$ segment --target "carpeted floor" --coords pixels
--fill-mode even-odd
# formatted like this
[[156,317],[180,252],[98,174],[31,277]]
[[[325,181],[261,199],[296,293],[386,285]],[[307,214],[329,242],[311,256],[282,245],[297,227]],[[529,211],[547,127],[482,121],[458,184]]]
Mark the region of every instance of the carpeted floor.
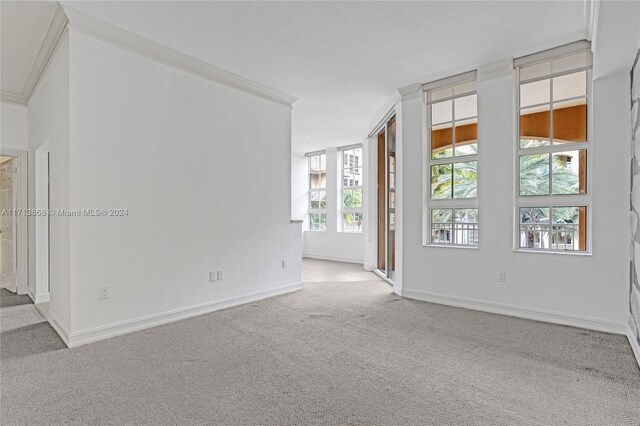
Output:
[[403,299],[392,294],[389,285],[355,265],[309,260],[305,262],[305,285],[302,291],[69,350],[64,347],[53,331],[40,321],[16,328],[11,309],[34,306],[15,304],[2,293],[1,374],[1,425],[120,425],[131,424],[166,425],[188,424],[249,425],[640,425],[640,372],[625,337]]

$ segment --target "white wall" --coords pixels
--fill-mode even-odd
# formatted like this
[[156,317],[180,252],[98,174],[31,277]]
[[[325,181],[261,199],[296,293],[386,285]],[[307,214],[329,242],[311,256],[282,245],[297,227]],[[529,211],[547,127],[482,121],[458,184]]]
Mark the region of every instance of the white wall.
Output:
[[[334,148],[330,148],[326,150],[327,178],[327,216],[326,231],[309,231],[307,222],[305,225],[303,239],[303,255],[307,257],[358,263],[364,263],[364,240],[363,233],[338,232],[340,216],[340,192],[338,176],[341,172],[340,165],[340,152]],[[305,191],[308,191],[308,160],[304,167],[300,165],[295,171],[299,174],[293,180],[305,182]],[[305,216],[307,210],[308,196],[305,192],[304,203]],[[369,168],[363,155],[364,169]],[[366,226],[366,218],[363,227]],[[297,205],[301,205],[300,200]]]
[[[126,217],[77,217],[72,220],[70,229],[72,290],[71,336],[80,339],[98,337],[150,322],[164,314],[173,315],[215,303],[299,288],[301,277],[300,225],[290,223],[290,144],[291,108],[255,96],[222,86],[72,31],[70,35],[71,66],[71,205],[73,209],[94,208],[129,209]],[[209,282],[209,271],[224,270],[224,281]],[[98,287],[109,286],[110,299],[98,300]]]
[[[51,209],[69,209],[69,178],[70,166],[69,159],[69,39],[66,33],[62,38],[29,102],[28,109],[29,165],[29,205],[32,209],[35,205],[35,151],[43,145],[48,143],[51,149],[50,188]],[[49,308],[52,316],[61,328],[68,332],[71,325],[71,307],[69,226],[70,222],[69,217],[51,216],[50,221],[51,225],[50,236],[50,277],[51,295]],[[36,259],[35,253],[36,245],[36,217],[29,217],[29,259],[30,263],[29,278],[30,289],[37,298],[48,293],[47,288],[39,283],[47,283],[39,278],[48,273],[45,261],[41,258]]]
[[[593,159],[591,191],[593,195],[592,222],[593,256],[513,252],[515,119],[514,106],[515,75],[511,69],[494,79],[479,74],[478,91],[479,131],[479,184],[480,244],[478,249],[464,249],[422,246],[422,184],[412,184],[422,181],[422,98],[404,101],[402,107],[402,165],[403,191],[402,217],[403,295],[423,299],[621,332],[627,320],[628,288],[628,259],[629,241],[627,208],[629,195],[628,100],[629,80],[626,74],[595,80],[593,84]],[[506,271],[507,283],[497,283],[498,271]]]
[[27,133],[27,110],[26,106],[17,105],[12,103],[0,102],[0,148],[5,149],[19,150],[26,151],[28,148]]

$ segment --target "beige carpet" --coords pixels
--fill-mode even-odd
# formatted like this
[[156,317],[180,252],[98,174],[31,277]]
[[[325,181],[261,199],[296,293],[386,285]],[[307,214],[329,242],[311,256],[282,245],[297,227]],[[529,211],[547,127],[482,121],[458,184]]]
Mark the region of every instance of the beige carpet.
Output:
[[[310,425],[640,425],[640,373],[625,337],[402,299],[392,294],[390,286],[357,266],[319,261],[305,261],[306,283],[302,291],[70,350],[63,349],[50,328],[33,333],[1,329],[1,425],[120,425],[124,424]],[[11,306],[2,308],[2,318],[10,316]]]

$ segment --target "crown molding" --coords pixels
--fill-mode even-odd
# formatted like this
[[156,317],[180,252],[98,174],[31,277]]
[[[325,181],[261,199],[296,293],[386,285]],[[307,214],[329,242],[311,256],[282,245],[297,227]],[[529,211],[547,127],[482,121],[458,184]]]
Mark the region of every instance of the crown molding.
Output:
[[422,88],[422,84],[418,83],[398,89],[399,94],[400,93],[401,98],[402,102],[421,97],[423,92]]
[[67,27],[68,19],[59,3],[50,24],[50,25],[32,66],[24,85],[22,94],[27,103],[38,84],[63,34]]
[[229,87],[259,96],[266,99],[291,107],[297,99],[293,97],[198,59],[131,32],[120,27],[115,26],[64,4],[63,8],[69,20],[69,28],[74,31],[148,58],[168,66]]
[[477,81],[485,81],[500,77],[507,75],[513,74],[514,70],[513,62],[513,58],[507,58],[502,60],[483,65],[477,68]]
[[388,99],[384,105],[372,120],[366,128],[366,130],[362,137],[362,140],[365,140],[369,137],[373,136],[373,133],[380,127],[382,122],[386,120],[394,108],[396,104],[400,101],[401,97],[399,92],[395,91],[392,96]]
[[27,105],[27,99],[24,98],[23,95],[18,93],[7,91],[2,90],[0,93],[0,101],[25,106]]

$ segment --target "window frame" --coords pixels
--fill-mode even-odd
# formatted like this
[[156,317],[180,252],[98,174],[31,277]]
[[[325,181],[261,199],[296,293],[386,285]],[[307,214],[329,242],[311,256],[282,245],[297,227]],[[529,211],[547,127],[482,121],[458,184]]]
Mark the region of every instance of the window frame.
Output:
[[[308,157],[308,197],[307,201],[308,219],[308,227],[307,231],[314,232],[326,232],[327,228],[327,210],[326,203],[324,208],[312,208],[311,203],[312,193],[320,193],[324,192],[325,196],[325,203],[328,198],[327,193],[327,160],[326,151],[316,151],[318,152],[307,153],[305,157]],[[314,157],[320,157],[319,164],[322,165],[322,156],[324,156],[324,169],[321,168],[318,172],[324,171],[325,175],[325,186],[322,188],[312,188],[311,182],[312,178],[312,171],[311,162]],[[324,229],[312,229],[311,218],[311,214],[324,214],[325,219],[324,224]],[[320,203],[320,194],[318,197]]]
[[[459,121],[475,118],[478,126],[480,126],[477,99],[477,70],[464,73],[422,85],[423,93],[423,156],[422,160],[423,170],[423,186],[422,190],[423,206],[423,225],[422,246],[427,247],[442,247],[466,249],[478,249],[480,244],[479,193],[479,175],[476,184],[476,196],[468,198],[456,198],[452,197],[442,199],[432,198],[431,189],[431,166],[445,164],[452,164],[452,179],[454,179],[453,168],[457,163],[476,162],[476,169],[479,162],[480,145],[478,133],[476,154],[455,156],[455,148],[451,157],[433,159],[431,147],[431,106],[430,95],[433,91],[445,89],[472,82],[476,85],[474,90],[450,97],[439,99],[435,103],[451,100],[453,105],[455,99],[476,94],[476,116],[462,119]],[[454,216],[457,209],[475,209],[477,216],[475,233],[478,245],[432,242],[432,210],[452,209]],[[452,104],[452,126],[455,127],[455,108]],[[456,221],[452,216],[452,226]],[[452,133],[452,142],[456,138]]]
[[[338,192],[339,198],[339,211],[337,231],[342,233],[359,234],[363,232],[364,225],[363,221],[364,217],[363,213],[364,209],[364,150],[362,144],[355,144],[338,148],[339,153],[340,169],[339,167],[340,179],[339,177],[340,188]],[[344,190],[356,190],[358,189],[361,191],[362,203],[360,207],[348,208],[344,206]],[[361,226],[360,230],[345,230],[343,216],[350,213],[353,214],[359,214],[361,218]],[[345,178],[344,174],[345,170],[356,170],[358,169],[362,169],[362,173],[360,179],[360,185],[356,186],[345,186],[344,183]],[[344,157],[347,152],[356,150],[361,149],[361,160],[360,164],[356,164],[355,159],[353,165],[345,166]]]
[[[534,54],[514,60],[515,78],[515,122],[514,177],[513,252],[556,254],[578,256],[590,256],[592,252],[592,229],[593,215],[592,200],[593,130],[593,99],[592,95],[593,77],[592,69],[593,61],[589,42],[578,42]],[[554,145],[526,148],[521,147],[521,132],[520,74],[521,68],[552,61],[560,58],[577,54],[587,52],[589,65],[557,73],[552,73],[546,76],[526,80],[525,84],[538,81],[550,80],[550,112],[553,109],[553,78],[585,71],[586,75],[586,102],[587,108],[586,141]],[[585,240],[585,251],[547,248],[538,248],[520,247],[521,229],[520,208],[545,208],[552,209],[563,207],[586,207]],[[551,166],[554,154],[570,151],[579,151],[584,149],[586,153],[586,189],[584,193],[568,194],[553,194],[553,171],[549,172],[549,195],[520,195],[520,157],[524,155],[549,154]],[[553,140],[553,111],[550,115],[550,140]],[[549,224],[553,225],[552,217]],[[549,239],[553,238],[550,231]],[[532,105],[524,108],[536,107]],[[583,96],[568,99],[577,99]]]

